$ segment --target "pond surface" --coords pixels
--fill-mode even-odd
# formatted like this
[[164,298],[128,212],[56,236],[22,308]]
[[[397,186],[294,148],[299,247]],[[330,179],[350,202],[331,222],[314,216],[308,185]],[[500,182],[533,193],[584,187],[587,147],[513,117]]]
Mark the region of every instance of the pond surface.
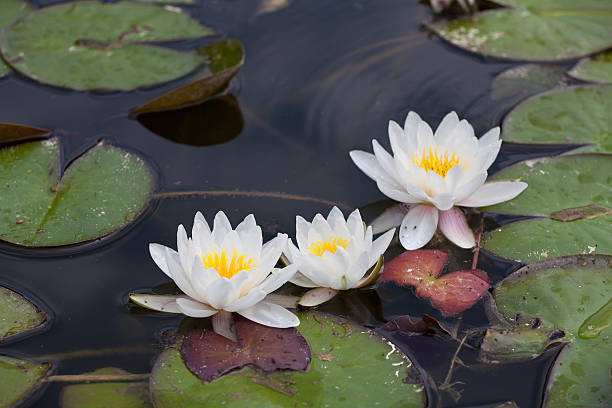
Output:
[[[516,63],[487,60],[452,48],[421,27],[433,17],[429,8],[407,0],[377,0],[314,2],[296,0],[288,9],[256,16],[257,1],[199,0],[185,10],[203,24],[214,28],[224,37],[241,40],[246,50],[246,63],[231,87],[241,110],[214,107],[201,111],[183,110],[166,119],[152,118],[146,126],[167,136],[173,128],[166,121],[175,121],[179,140],[230,140],[222,144],[194,146],[163,138],[127,115],[130,110],[180,84],[189,82],[189,77],[150,89],[119,93],[89,93],[68,91],[38,84],[16,73],[0,80],[0,122],[21,123],[55,130],[62,140],[66,163],[102,138],[140,154],[155,171],[157,193],[199,190],[280,192],[303,198],[293,199],[228,194],[158,198],[132,227],[93,243],[65,249],[24,250],[7,244],[0,245],[1,281],[41,300],[54,313],[49,331],[2,347],[4,353],[58,361],[55,374],[77,374],[112,365],[136,373],[148,373],[163,341],[162,330],[176,327],[184,317],[140,313],[128,304],[128,291],[153,287],[168,281],[148,255],[149,241],[174,246],[177,224],[190,225],[197,209],[209,220],[219,210],[224,210],[234,225],[252,212],[264,229],[264,241],[282,231],[294,235],[296,213],[311,219],[317,212],[328,213],[331,203],[337,203],[345,211],[382,200],[381,192],[352,164],[347,152],[352,149],[369,150],[372,137],[387,145],[387,120],[402,121],[409,110],[418,111],[423,119],[435,125],[451,109],[471,121],[478,135],[498,124],[511,105],[491,102],[490,88],[493,77]],[[485,405],[513,399],[520,407],[539,407],[546,375],[556,349],[530,362],[492,366],[476,362],[476,351],[466,348],[458,355],[470,367],[457,367],[451,381],[462,381],[460,406]],[[354,318],[361,323],[377,327],[400,314],[441,316],[427,301],[416,299],[410,289],[384,285],[359,297],[360,304],[350,306],[341,298],[320,308]],[[399,336],[395,339],[439,384],[445,379],[457,342],[421,336]],[[491,172],[520,160],[559,152],[554,149],[525,151],[517,147],[504,146]],[[481,257],[481,264],[495,283],[520,265]],[[487,322],[481,303],[464,313],[462,327],[484,327]],[[39,408],[57,407],[62,384],[53,383],[33,406]],[[457,406],[449,394],[429,390],[430,406]],[[212,41],[208,39],[177,44],[184,49]],[[207,117],[206,127],[193,118]],[[471,253],[466,250],[465,258],[471,262]],[[46,6],[52,2],[40,2],[35,6]]]

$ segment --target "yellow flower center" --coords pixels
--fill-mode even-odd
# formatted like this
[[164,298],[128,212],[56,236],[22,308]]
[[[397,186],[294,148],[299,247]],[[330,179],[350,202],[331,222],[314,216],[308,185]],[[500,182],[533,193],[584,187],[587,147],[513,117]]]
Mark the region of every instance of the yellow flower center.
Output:
[[460,164],[454,153],[449,159],[447,151],[443,155],[438,153],[437,149],[433,151],[431,147],[427,156],[425,150],[420,158],[417,153],[413,158],[413,163],[427,171],[431,170],[438,174],[442,177],[445,178],[448,171],[454,166]]
[[333,253],[335,253],[339,247],[346,249],[349,240],[343,240],[342,238],[331,236],[328,241],[320,241],[313,243],[307,248],[309,252],[321,258],[326,251]]
[[221,277],[231,278],[239,272],[244,270],[248,270],[257,266],[255,265],[251,265],[253,258],[251,258],[246,261],[245,260],[246,255],[243,254],[238,257],[236,248],[234,251],[233,256],[228,266],[227,258],[225,249],[221,252],[221,256],[215,251],[205,253],[207,254],[202,254],[203,263],[206,268],[214,268]]

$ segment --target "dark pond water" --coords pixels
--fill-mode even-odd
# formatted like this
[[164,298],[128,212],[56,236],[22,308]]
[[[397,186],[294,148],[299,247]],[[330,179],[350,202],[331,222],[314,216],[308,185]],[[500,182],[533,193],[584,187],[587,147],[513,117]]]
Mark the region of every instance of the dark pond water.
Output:
[[[3,347],[1,352],[31,357],[54,356],[57,374],[75,374],[106,366],[118,366],[137,373],[149,372],[160,341],[159,332],[178,325],[183,317],[138,313],[129,307],[126,294],[133,289],[147,289],[168,281],[151,260],[146,246],[152,241],[174,246],[177,224],[190,225],[195,211],[201,210],[208,219],[223,208],[234,224],[254,212],[268,240],[279,231],[293,233],[296,213],[310,219],[316,212],[329,212],[329,202],[340,203],[346,208],[361,207],[384,198],[377,188],[349,161],[348,150],[357,148],[369,151],[372,137],[387,145],[387,120],[402,121],[409,110],[417,111],[426,120],[435,125],[448,111],[455,110],[474,125],[478,134],[498,124],[511,105],[490,101],[490,85],[495,75],[514,64],[487,60],[456,50],[428,34],[421,25],[432,18],[430,10],[413,0],[296,1],[286,10],[254,17],[259,1],[197,0],[197,5],[186,8],[187,12],[225,37],[242,40],[247,54],[245,66],[231,88],[234,98],[162,117],[147,117],[142,124],[126,115],[131,109],[189,79],[146,90],[108,94],[73,92],[40,85],[16,74],[0,80],[0,120],[54,129],[63,141],[65,161],[71,160],[102,137],[142,155],[157,174],[157,192],[200,190],[233,190],[279,192],[313,198],[301,200],[242,196],[159,198],[133,227],[105,239],[72,249],[31,251],[0,245],[1,281],[38,298],[54,312],[53,323],[47,332]],[[476,363],[476,352],[466,347],[459,355],[470,368],[458,367],[451,380],[462,381],[463,396],[457,405],[448,394],[430,391],[430,406],[478,406],[514,399],[522,408],[539,406],[547,370],[555,351],[531,362],[493,366]],[[416,299],[410,290],[387,285],[346,302],[341,298],[321,309],[338,312],[375,327],[401,314],[440,316],[427,302]],[[397,335],[394,339],[439,383],[443,381],[457,342],[422,336]],[[492,170],[544,153],[505,146]],[[482,257],[481,262],[495,282],[519,266]],[[464,314],[462,328],[484,327],[487,323],[481,303]],[[33,406],[40,408],[57,407],[61,385],[52,384]],[[456,258],[470,263],[471,253],[467,252]],[[185,48],[211,41],[180,43]],[[227,143],[202,146],[225,139]]]

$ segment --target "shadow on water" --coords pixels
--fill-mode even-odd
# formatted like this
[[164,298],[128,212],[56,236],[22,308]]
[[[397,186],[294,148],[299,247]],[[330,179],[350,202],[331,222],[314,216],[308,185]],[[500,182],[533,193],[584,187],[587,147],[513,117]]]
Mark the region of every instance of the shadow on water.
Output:
[[[175,246],[176,227],[181,222],[190,228],[194,213],[200,209],[209,220],[222,208],[234,223],[254,212],[268,240],[278,232],[294,234],[296,213],[310,219],[318,212],[328,213],[331,203],[344,203],[344,208],[359,207],[383,198],[377,187],[350,162],[348,149],[369,149],[372,137],[388,147],[387,122],[391,119],[401,122],[410,109],[434,125],[451,109],[474,124],[478,135],[495,125],[508,107],[498,110],[489,101],[489,85],[495,75],[512,64],[485,61],[452,48],[427,34],[420,25],[431,17],[428,8],[406,0],[363,0],[352,2],[324,2],[294,1],[288,9],[252,18],[257,6],[235,1],[199,0],[185,11],[224,35],[244,42],[247,60],[240,76],[240,92],[210,100],[198,106],[161,114],[142,115],[139,122],[128,117],[129,110],[188,81],[189,77],[150,89],[108,94],[72,92],[39,85],[17,74],[0,80],[0,120],[60,130],[66,158],[74,157],[103,136],[123,147],[140,151],[157,172],[159,202],[126,233],[65,252],[37,256],[8,245],[0,246],[1,278],[38,296],[56,313],[53,324],[45,333],[2,347],[2,352],[57,360],[56,373],[80,373],[104,366],[117,366],[136,373],[148,373],[161,339],[157,334],[180,323],[180,316],[129,313],[126,294],[132,289],[151,288],[168,280],[152,261],[147,250],[149,241]],[[548,354],[524,364],[460,367],[454,380],[464,381],[464,404],[482,404],[515,398],[521,407],[539,407],[544,378],[552,357]],[[374,327],[402,314],[441,316],[428,302],[414,297],[412,290],[385,284],[352,298],[340,297],[321,307]],[[422,336],[393,336],[440,384],[457,344],[435,341]],[[513,146],[503,149],[494,169],[534,155]],[[463,314],[463,322],[468,328],[487,325],[481,303]],[[34,406],[38,408],[56,408],[61,385],[53,384]],[[516,266],[485,260],[487,271],[499,279]],[[217,195],[165,197],[169,191],[222,191]],[[268,196],[231,195],[231,190],[271,192]],[[282,199],[278,193],[319,199]],[[453,406],[455,402],[445,397],[441,406]],[[203,44],[194,40],[181,47]]]

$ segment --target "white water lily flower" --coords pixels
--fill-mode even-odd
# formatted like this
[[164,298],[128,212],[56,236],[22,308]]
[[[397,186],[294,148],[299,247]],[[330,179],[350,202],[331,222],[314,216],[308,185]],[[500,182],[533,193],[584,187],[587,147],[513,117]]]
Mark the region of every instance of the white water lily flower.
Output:
[[462,248],[469,248],[475,245],[474,235],[468,226],[464,214],[455,206],[478,207],[495,204],[512,199],[527,187],[526,183],[518,181],[485,182],[488,169],[497,157],[501,144],[499,127],[492,128],[478,140],[475,136],[473,128],[466,120],[460,120],[454,111],[446,115],[434,133],[427,123],[414,112],[409,112],[403,128],[394,121],[390,121],[388,130],[393,157],[373,139],[374,154],[361,151],[351,151],[350,156],[355,164],[368,176],[374,180],[383,194],[402,203],[384,214],[378,222],[386,227],[401,225],[399,235],[401,244],[408,250],[417,249],[425,245],[432,237],[437,227],[451,241]]
[[[285,256],[292,265],[297,265],[298,271],[290,281],[295,284],[304,287],[317,288],[308,292],[301,298],[300,303],[305,306],[313,306],[329,300],[339,291],[365,286],[375,279],[381,267],[381,256],[390,244],[395,230],[389,231],[374,241],[371,227],[366,228],[358,210],[353,211],[346,221],[341,211],[337,207],[333,207],[326,220],[321,214],[317,214],[311,223],[300,216],[296,216],[296,232],[297,248],[290,239]],[[364,275],[377,263],[376,271],[367,276]]]
[[129,296],[133,301],[145,307],[160,311],[183,314],[193,317],[206,317],[216,315],[213,321],[213,327],[227,325],[231,314],[222,312],[235,312],[253,321],[266,326],[283,328],[299,326],[299,318],[283,307],[266,300],[266,296],[277,289],[293,277],[297,268],[293,265],[280,269],[274,268],[283,251],[286,247],[287,235],[281,234],[262,245],[262,232],[253,215],[248,215],[234,230],[225,214],[221,211],[216,214],[212,231],[200,211],[195,216],[192,232],[192,238],[188,238],[184,227],[180,225],[177,232],[177,241],[178,251],[155,243],[150,244],[150,253],[157,266],[172,279],[185,295],[175,296],[164,296],[133,294]]

